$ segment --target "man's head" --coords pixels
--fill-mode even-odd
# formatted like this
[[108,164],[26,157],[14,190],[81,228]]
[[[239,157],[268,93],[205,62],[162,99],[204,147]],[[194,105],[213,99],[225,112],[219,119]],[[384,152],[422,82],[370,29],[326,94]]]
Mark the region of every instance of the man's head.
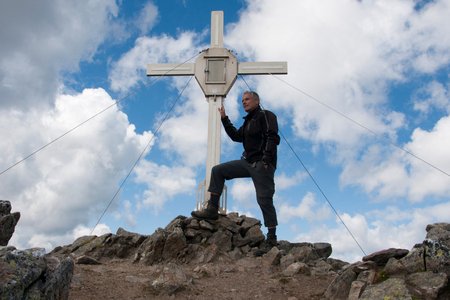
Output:
[[259,106],[260,102],[259,96],[256,92],[250,91],[245,91],[243,94],[242,98],[242,102],[244,110],[247,112],[253,111],[255,109]]

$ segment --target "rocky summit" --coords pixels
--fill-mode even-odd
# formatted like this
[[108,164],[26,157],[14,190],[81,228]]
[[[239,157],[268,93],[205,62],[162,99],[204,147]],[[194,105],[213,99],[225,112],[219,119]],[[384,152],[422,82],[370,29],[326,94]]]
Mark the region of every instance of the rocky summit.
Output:
[[450,287],[447,279],[450,274],[450,224],[442,223],[427,225],[425,240],[409,250],[392,248],[379,251],[366,256],[360,262],[350,263],[331,258],[332,246],[328,243],[292,243],[284,240],[258,258],[254,255],[265,246],[260,220],[235,213],[220,216],[216,221],[200,221],[194,218],[178,216],[164,228],[158,228],[152,235],[143,235],[127,231],[121,228],[114,234],[80,237],[71,244],[58,247],[48,254],[42,249],[31,249],[20,251],[11,246],[0,247],[0,299],[217,299],[357,299],[450,299]]

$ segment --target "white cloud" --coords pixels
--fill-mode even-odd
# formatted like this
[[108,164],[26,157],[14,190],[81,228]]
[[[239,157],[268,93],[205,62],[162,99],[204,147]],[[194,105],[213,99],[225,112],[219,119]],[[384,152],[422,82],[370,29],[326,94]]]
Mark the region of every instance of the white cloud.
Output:
[[150,1],[145,4],[138,17],[136,21],[136,25],[139,29],[141,33],[141,34],[145,34],[151,31],[151,30],[157,21],[158,15],[158,8]]
[[450,99],[449,86],[445,86],[441,83],[436,81],[432,81],[423,88],[418,91],[414,103],[414,109],[419,111],[427,117],[431,111],[436,109],[441,110],[447,111],[447,113],[450,113]]
[[[22,216],[15,234],[20,245],[24,245],[29,241],[42,241],[47,238],[46,245],[61,241],[58,237],[65,236],[77,225],[88,224],[99,217],[114,193],[119,181],[126,175],[133,162],[151,138],[151,133],[145,132],[141,135],[136,134],[134,126],[129,123],[125,114],[113,108],[90,121],[88,125],[79,128],[4,174],[0,182],[1,198],[11,200],[14,210],[21,212]],[[86,89],[82,93],[74,95],[61,95],[56,98],[54,109],[44,113],[25,114],[19,113],[2,116],[0,134],[3,138],[0,141],[1,148],[9,150],[0,159],[2,170],[56,137],[67,131],[102,109],[115,103],[103,89]]]
[[[450,201],[445,203],[435,204],[425,207],[419,207],[401,208],[391,206],[381,210],[369,211],[363,214],[356,214],[352,215],[345,213],[340,216],[352,234],[367,255],[374,252],[389,248],[399,248],[411,250],[414,244],[422,242],[426,236],[426,226],[444,220],[448,220],[450,216]],[[333,250],[332,257],[342,259],[349,262],[354,262],[360,260],[364,255],[356,242],[338,218],[336,218],[336,225],[330,225],[318,224],[309,231],[300,234],[294,239],[300,241],[323,242],[325,241],[332,244]]]
[[290,176],[283,172],[275,177],[275,182],[277,191],[278,190],[284,190],[298,185],[302,182],[307,178],[307,174],[304,172],[297,171],[294,175]]
[[164,205],[164,203],[174,196],[181,194],[188,194],[194,191],[196,185],[194,172],[189,168],[181,166],[169,167],[171,166],[161,165],[148,161],[142,161],[135,169],[136,176],[135,181],[138,183],[146,185],[146,189],[143,194],[142,203],[146,206],[152,207],[157,213]]
[[411,142],[405,145],[406,149],[418,157],[424,159],[427,163],[393,147],[384,149],[376,146],[371,147],[360,160],[356,160],[345,165],[344,169],[340,178],[343,184],[359,184],[369,193],[373,193],[380,199],[389,199],[406,198],[411,201],[422,201],[427,197],[446,197],[450,191],[448,176],[439,170],[450,173],[450,165],[446,149],[450,148],[450,117],[447,116],[439,120],[433,129],[428,131],[417,128],[413,133]]
[[62,71],[72,71],[77,69],[80,60],[92,58],[97,48],[102,42],[109,31],[108,26],[110,19],[117,15],[117,6],[113,0],[101,1],[91,1],[84,3],[77,1],[56,1],[46,0],[37,2],[29,0],[27,1],[1,1],[0,6],[0,35],[2,39],[2,46],[0,50],[0,94],[2,98],[0,102],[0,109],[11,107],[22,109],[35,108],[39,106],[47,107],[53,103],[56,92],[60,85]]
[[100,236],[109,233],[111,233],[111,230],[108,225],[101,223],[96,226],[94,230],[91,230],[94,228],[89,228],[85,226],[81,225],[77,226],[72,232],[72,240],[74,240],[80,237],[92,235],[95,235]]
[[135,42],[135,46],[121,57],[114,65],[109,75],[109,79],[111,83],[111,88],[115,91],[125,92],[136,85],[147,80],[145,75],[148,64],[155,63],[182,63],[194,56],[198,51],[194,45],[195,38],[199,38],[192,32],[183,32],[177,39],[164,35],[157,37],[140,37]]
[[279,212],[279,220],[282,222],[289,222],[293,218],[303,218],[309,221],[317,221],[324,220],[328,218],[330,214],[330,210],[326,204],[319,206],[317,202],[313,193],[307,193],[303,198],[298,204],[297,206],[292,206],[287,203],[283,203],[277,208]]
[[235,179],[232,184],[228,180],[228,183],[231,187],[229,193],[234,201],[238,202],[234,204],[234,206],[253,207],[257,206],[255,187],[251,179],[247,178],[248,179]]
[[[376,146],[372,146],[374,142],[373,133],[381,137],[388,137],[396,143],[399,129],[405,129],[410,122],[403,113],[395,111],[388,105],[388,85],[408,81],[412,70],[419,74],[433,72],[449,64],[450,40],[445,38],[445,28],[450,27],[450,6],[448,1],[433,1],[416,11],[414,1],[326,1],[320,4],[315,1],[288,1],[281,6],[271,1],[249,1],[248,9],[242,12],[240,21],[228,27],[228,33],[225,39],[233,48],[247,59],[256,61],[275,60],[288,61],[289,75],[279,77],[293,85],[294,89],[269,76],[257,76],[257,90],[264,96],[266,107],[284,115],[284,119],[290,119],[295,133],[299,138],[309,140],[314,145],[324,145],[331,163],[343,166],[341,182],[345,184],[357,184],[370,193],[389,198],[409,197],[417,201],[431,195],[442,197],[448,192],[446,175],[431,176],[434,171],[424,173],[418,163],[392,148],[390,144],[379,139]],[[424,133],[418,127],[411,136],[411,142],[405,146],[419,156],[446,170],[450,169],[441,154],[441,149],[448,149],[445,122],[441,120],[431,134]],[[426,88],[430,97],[415,106],[425,112],[430,107],[448,112],[448,93],[442,85],[433,82]],[[429,180],[423,180],[424,176],[434,180],[432,185]],[[302,92],[312,95],[313,100]]]

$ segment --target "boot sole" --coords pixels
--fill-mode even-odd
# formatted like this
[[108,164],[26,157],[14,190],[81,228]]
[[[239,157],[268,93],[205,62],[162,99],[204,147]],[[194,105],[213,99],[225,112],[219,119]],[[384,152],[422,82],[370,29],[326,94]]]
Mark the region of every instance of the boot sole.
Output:
[[196,215],[194,211],[193,213],[192,211],[191,216],[197,219],[204,220],[218,220],[218,215],[215,217],[204,217]]

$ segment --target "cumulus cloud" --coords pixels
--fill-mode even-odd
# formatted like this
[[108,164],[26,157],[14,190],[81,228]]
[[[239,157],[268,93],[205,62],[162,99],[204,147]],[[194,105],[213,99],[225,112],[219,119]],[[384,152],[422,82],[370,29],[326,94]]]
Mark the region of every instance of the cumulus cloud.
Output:
[[[418,168],[419,163],[392,149],[391,142],[397,143],[399,131],[407,128],[412,122],[405,117],[404,113],[394,110],[389,106],[387,90],[389,84],[408,81],[412,69],[417,74],[433,72],[449,63],[450,40],[440,38],[445,34],[442,30],[450,25],[447,16],[450,11],[449,1],[432,1],[418,10],[413,1],[392,2],[388,1],[367,2],[363,1],[326,1],[327,10],[315,1],[289,1],[282,6],[268,1],[249,1],[248,9],[242,12],[240,21],[228,27],[226,39],[231,46],[247,60],[286,60],[289,64],[289,76],[279,76],[280,80],[262,76],[256,78],[257,88],[265,98],[267,108],[283,112],[285,119],[290,119],[296,136],[309,141],[314,145],[325,145],[325,149],[330,152],[329,162],[343,166],[342,183],[360,185],[362,189],[389,198],[410,197],[417,199],[433,194],[442,196],[448,185],[445,177],[428,189],[421,183],[424,175]],[[433,158],[447,148],[446,139],[433,139],[434,148],[425,143],[421,129],[411,130],[410,143],[406,142],[405,147],[426,160],[431,160],[445,170],[448,163]],[[447,88],[438,83],[430,83],[424,92],[427,96],[416,102],[415,109],[425,112],[432,108],[448,112]],[[437,136],[437,130],[445,135],[444,124],[437,124],[430,136]],[[374,134],[384,138],[375,140],[378,144],[374,145]],[[411,171],[410,163],[415,167]]]
[[450,101],[449,84],[445,85],[441,83],[436,81],[432,81],[424,87],[418,90],[415,97],[414,102],[414,109],[423,113],[426,117],[434,110],[443,110],[448,112],[446,113],[450,113]]
[[114,64],[109,76],[111,88],[115,91],[124,92],[128,91],[129,89],[146,80],[146,73],[147,65],[151,63],[182,63],[194,57],[198,50],[194,45],[196,34],[192,32],[182,32],[178,38],[174,38],[166,35],[155,37],[140,37],[136,40],[133,48],[127,52]]
[[300,183],[304,181],[307,176],[308,175],[304,172],[297,171],[296,173],[291,176],[283,172],[279,175],[276,175],[275,179],[276,187],[277,190],[282,190],[299,185]]
[[232,199],[238,202],[233,205],[238,207],[237,203],[246,208],[257,206],[255,189],[253,183],[250,179],[239,179],[232,183],[231,188],[228,195],[231,195]]
[[[317,224],[310,231],[299,234],[295,240],[304,241],[321,242],[326,241],[332,244],[333,248],[333,257],[342,259],[346,261],[352,262],[360,260],[364,255],[363,251],[367,254],[392,247],[393,248],[401,248],[410,250],[415,244],[423,241],[426,235],[425,227],[429,224],[446,220],[450,217],[450,203],[433,204],[426,207],[417,207],[403,208],[392,206],[383,209],[368,211],[363,214],[340,214],[341,218],[348,228],[351,234],[347,230],[342,224],[337,217],[334,225]],[[354,241],[353,236],[358,243]]]
[[[137,157],[151,138],[151,133],[136,134],[134,126],[130,124],[126,115],[114,108],[89,122],[89,126],[82,126],[75,131],[4,174],[0,183],[1,198],[10,200],[15,210],[20,211],[22,216],[16,231],[18,245],[25,245],[30,241],[46,241],[56,246],[55,239],[60,241],[58,237],[65,236],[77,226],[90,224],[93,220],[98,218],[114,193],[120,179],[124,177],[132,164],[133,157]],[[9,150],[0,159],[2,169],[13,164],[19,159],[77,125],[99,110],[114,104],[114,100],[102,89],[86,89],[82,93],[73,95],[62,94],[58,96],[53,109],[43,113],[28,114],[18,113],[1,117],[1,148]]]
[[361,159],[345,165],[341,178],[343,184],[359,184],[369,193],[373,193],[377,198],[386,200],[405,197],[411,201],[422,201],[428,197],[445,197],[449,194],[448,175],[450,168],[447,151],[450,138],[450,117],[445,117],[440,119],[430,131],[418,128],[413,132],[411,141],[404,147],[416,156],[425,159],[425,162],[394,147],[385,149],[373,145]]
[[301,218],[305,219],[309,221],[318,221],[327,219],[330,215],[330,211],[329,207],[324,204],[318,205],[316,200],[314,194],[308,192],[298,204],[297,206],[292,206],[287,203],[283,203],[278,207],[279,215],[280,215],[279,219],[283,222],[289,222],[293,218]]
[[58,89],[61,85],[61,72],[77,70],[80,59],[87,60],[91,59],[109,31],[108,26],[109,20],[117,15],[119,9],[113,0],[81,2],[75,1],[58,1],[46,0],[37,2],[31,1],[1,1],[0,6],[0,35],[2,39],[2,46],[0,50],[0,92],[2,99],[0,103],[0,109],[13,107],[19,109],[35,108],[41,106],[46,108],[52,104]]
[[153,208],[156,212],[164,206],[164,203],[173,197],[178,194],[188,194],[195,190],[195,173],[189,168],[181,166],[172,167],[164,165],[159,165],[155,163],[147,161],[142,161],[135,169],[136,176],[135,181],[138,183],[146,185],[146,189],[142,196],[144,197],[141,201],[144,205]]

